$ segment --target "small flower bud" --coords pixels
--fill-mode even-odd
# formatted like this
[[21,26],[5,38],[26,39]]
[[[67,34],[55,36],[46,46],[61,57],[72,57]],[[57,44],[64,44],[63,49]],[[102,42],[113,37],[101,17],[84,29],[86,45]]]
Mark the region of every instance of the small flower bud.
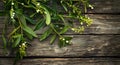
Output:
[[61,40],[66,40],[64,38]]
[[67,43],[69,43],[68,39],[66,42]]
[[83,25],[83,22],[79,23],[82,25]]
[[24,46],[25,46],[25,43],[21,44]]
[[12,19],[15,17],[11,16],[11,20]]
[[38,9],[35,11],[38,13],[41,11]]
[[24,3],[20,3],[23,5],[24,5]]
[[38,7],[40,4],[41,3],[37,3]]
[[14,5],[13,1],[11,4],[12,5]]

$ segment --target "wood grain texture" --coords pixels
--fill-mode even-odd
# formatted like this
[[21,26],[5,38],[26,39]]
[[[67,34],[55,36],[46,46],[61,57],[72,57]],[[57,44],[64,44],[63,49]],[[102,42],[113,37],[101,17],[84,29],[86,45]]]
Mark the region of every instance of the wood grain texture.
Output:
[[[119,65],[120,64],[120,60],[119,59],[111,58],[98,58],[100,59],[92,58],[40,58],[36,59],[25,59],[19,62],[17,65]],[[1,58],[0,59],[0,65],[12,65],[13,60],[12,59],[8,59],[4,58],[5,59]]]
[[[37,39],[35,39],[29,43],[32,45],[29,48],[28,46],[27,52],[28,56],[43,56],[58,57],[72,57],[87,56],[119,56],[120,54],[120,35],[67,35],[69,36],[73,36],[73,38],[71,42],[72,44],[69,46],[61,48],[59,48],[57,44],[59,42],[56,40],[54,45],[50,45],[49,43],[49,39],[42,42],[41,42]],[[4,56],[2,52],[3,50],[1,46],[3,45],[0,45],[0,56]]]
[[[86,16],[90,17],[93,21],[92,25],[89,27],[87,27],[83,33],[84,34],[120,34],[120,15],[110,15],[102,14],[104,15],[96,14],[90,14],[86,15]],[[4,21],[4,17],[0,17],[0,27],[1,31],[0,29],[0,34],[2,34],[2,30],[4,26],[4,22],[2,21]],[[37,34],[41,34],[47,29],[45,28],[44,28],[41,30],[36,31]],[[79,33],[75,33],[70,30],[65,34],[77,34]],[[8,34],[11,30],[13,28],[9,26],[7,30],[8,30]],[[77,25],[79,23],[73,23]]]
[[[94,9],[93,10],[89,9],[88,10],[86,14],[88,14],[86,15],[92,19],[93,19],[93,24],[89,27],[87,28],[83,34],[77,34],[70,31],[63,35],[68,36],[73,36],[73,38],[71,42],[71,46],[60,48],[57,46],[58,40],[55,41],[55,44],[51,45],[49,43],[50,38],[42,42],[41,42],[37,39],[32,40],[34,41],[29,41],[31,45],[27,50],[27,54],[26,58],[20,61],[17,65],[120,65],[120,58],[79,58],[79,57],[100,56],[120,56],[120,6],[120,0],[90,0],[90,2],[94,7]],[[1,36],[3,27],[4,27],[4,17],[0,17],[0,57],[7,57],[5,58],[0,58],[0,65],[12,65],[13,63],[13,58],[8,58],[11,56],[15,56],[10,54],[9,53],[11,52],[8,52],[8,54],[4,55],[3,45]],[[47,29],[42,29],[42,31],[36,31],[36,33],[40,35],[44,32],[41,32]],[[3,3],[0,2],[0,10],[4,9],[3,8]],[[12,27],[9,27],[8,29],[8,33],[11,31]],[[55,58],[39,58],[41,57],[57,57]],[[64,58],[66,57],[73,57],[71,58]],[[33,58],[28,58],[31,57]],[[63,58],[60,58],[61,57]]]
[[120,13],[120,6],[119,8],[120,4],[119,5],[120,1],[120,0],[115,1],[117,0],[90,0],[91,4],[95,7],[94,8],[93,10],[88,10],[88,13]]

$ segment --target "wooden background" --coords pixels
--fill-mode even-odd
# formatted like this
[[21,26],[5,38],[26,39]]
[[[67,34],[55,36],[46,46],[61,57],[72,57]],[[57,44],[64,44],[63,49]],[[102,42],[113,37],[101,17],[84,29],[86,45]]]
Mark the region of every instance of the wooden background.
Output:
[[[72,41],[73,44],[71,46],[63,47],[65,48],[60,48],[57,46],[57,41],[55,41],[56,44],[52,45],[49,44],[49,39],[40,43],[38,39],[33,39],[35,40],[31,42],[32,46],[27,49],[28,50],[27,53],[28,55],[21,61],[16,65],[120,65],[120,0],[90,0],[91,4],[95,5],[93,10],[89,10],[86,14],[88,16],[92,19],[93,19],[93,24],[88,28],[87,28],[83,34],[76,34],[70,31],[64,35],[72,36],[74,37]],[[13,57],[8,55],[4,55],[3,53],[2,42],[0,42],[0,65],[12,65],[13,59]],[[0,30],[2,29],[4,24],[3,21],[3,17],[0,17]],[[41,35],[43,33],[40,31],[36,32]],[[2,6],[0,6],[0,9],[2,9]],[[2,4],[1,2],[0,4]],[[0,33],[1,34],[1,30]],[[1,41],[1,38],[0,39]],[[0,36],[1,37],[1,35]]]

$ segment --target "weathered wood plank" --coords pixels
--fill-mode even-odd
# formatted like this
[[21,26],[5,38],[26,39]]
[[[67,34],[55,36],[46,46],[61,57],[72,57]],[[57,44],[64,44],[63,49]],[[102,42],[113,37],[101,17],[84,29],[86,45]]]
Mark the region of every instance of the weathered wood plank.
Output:
[[[120,59],[110,58],[98,58],[100,59],[94,58],[39,58],[37,59],[25,59],[19,62],[17,65],[119,65],[120,63]],[[4,58],[0,58],[0,65],[12,65],[13,64],[13,60],[12,59]]]
[[[120,13],[120,6],[119,8],[120,4],[119,5],[120,1],[120,0],[115,1],[117,0],[90,0],[90,2],[94,7],[94,9],[93,10],[89,9],[88,12],[89,13]],[[0,1],[0,10],[2,10],[3,6],[1,5],[3,5]],[[58,8],[59,8],[59,7],[58,6]]]
[[[86,28],[83,34],[120,34],[120,15],[109,15],[103,14],[105,15],[95,14],[88,14],[87,16],[91,18],[93,21],[92,25],[91,26]],[[4,26],[3,19],[3,17],[0,17],[0,27],[1,31],[0,29],[0,34],[2,34],[2,30]],[[39,31],[36,31],[37,34],[41,34],[47,29],[45,28]],[[65,34],[76,34],[74,33],[70,30]],[[8,31],[12,30],[11,29],[11,27],[9,27]]]
[[3,8],[3,4],[4,5],[1,1],[1,0],[0,1],[0,10],[4,9]]
[[120,13],[120,6],[119,8],[120,4],[119,5],[120,1],[120,0],[115,1],[117,0],[90,0],[91,4],[95,7],[94,8],[93,10],[88,10],[88,13]]
[[[54,45],[50,45],[49,43],[49,39],[42,42],[41,42],[37,39],[33,39],[35,40],[31,42],[30,41],[31,45],[27,50],[28,57],[29,56],[51,56],[55,57],[53,56],[58,57],[72,57],[87,56],[119,56],[120,54],[120,42],[119,38],[120,40],[120,35],[70,35],[75,37],[73,39],[71,42],[72,42],[72,45],[66,47],[60,48],[59,48],[57,44],[59,42],[56,40]],[[3,45],[0,45],[0,56],[4,56],[2,52],[3,50],[1,46]]]

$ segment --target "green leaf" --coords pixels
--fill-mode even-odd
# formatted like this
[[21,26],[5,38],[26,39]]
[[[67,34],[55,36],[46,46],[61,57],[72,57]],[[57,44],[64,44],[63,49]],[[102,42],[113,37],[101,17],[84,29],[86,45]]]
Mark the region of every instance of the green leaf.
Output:
[[46,8],[45,10],[46,19],[46,23],[48,26],[51,22],[51,17],[49,12]]
[[55,8],[52,7],[44,4],[42,3],[40,4],[50,12],[48,13],[52,13],[55,14],[56,12],[55,13]]
[[21,15],[19,15],[19,18],[22,24],[22,25],[27,26],[25,18],[25,16]]
[[52,33],[52,29],[49,29],[47,30],[41,35],[40,40],[41,41],[45,39]]
[[35,37],[37,37],[36,33],[29,27],[28,26],[24,27],[23,25],[22,29],[26,32]]
[[61,30],[60,34],[62,34],[68,31],[69,27],[70,26],[66,26]]
[[2,38],[4,45],[4,49],[6,49],[7,43],[5,36],[2,34]]
[[57,35],[54,35],[51,37],[50,44],[54,44],[53,43],[55,40]]
[[32,18],[38,13],[36,12],[32,14],[29,16]]
[[30,34],[26,32],[24,32],[25,34],[28,38],[28,39],[32,40],[33,38],[34,37]]
[[8,36],[9,37],[15,33],[20,27],[19,25],[18,27],[13,30]]
[[15,10],[17,17],[22,24],[23,26],[27,26],[27,25],[25,17],[21,11],[22,10]]
[[64,25],[68,25],[67,24],[63,16],[61,15],[59,15],[60,19],[64,22]]
[[21,39],[21,34],[19,34],[14,37],[17,37],[15,41],[12,45],[13,48],[17,47],[20,43]]
[[25,16],[25,18],[28,22],[32,24],[36,24],[36,22],[34,20],[27,16]]
[[23,35],[21,34],[16,34],[11,37],[13,38],[17,38]]
[[59,43],[58,44],[60,48],[63,47],[64,47],[71,44],[71,41],[72,37],[63,37],[61,38],[60,36],[59,41]]
[[65,4],[63,3],[61,3],[66,12],[68,11],[68,10]]
[[13,17],[13,12],[14,12],[13,8],[11,8],[10,13],[10,17]]
[[45,20],[43,19],[41,19],[35,26],[34,31],[35,31],[42,28],[45,24]]

